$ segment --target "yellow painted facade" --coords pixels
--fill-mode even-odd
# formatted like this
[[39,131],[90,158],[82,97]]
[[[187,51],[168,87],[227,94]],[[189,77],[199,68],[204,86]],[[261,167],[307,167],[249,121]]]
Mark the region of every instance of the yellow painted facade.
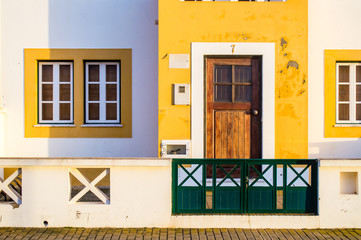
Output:
[[275,114],[275,158],[308,158],[308,137],[307,133],[308,111],[308,69],[308,3],[304,0],[287,0],[287,2],[231,2],[223,1],[219,2],[203,1],[159,0],[159,120],[159,145],[161,140],[186,139],[191,139],[191,119],[190,106],[184,106],[172,105],[172,93],[171,88],[174,83],[191,83],[191,69],[169,69],[169,54],[191,54],[191,42],[270,42],[275,43]]
[[[132,49],[24,49],[24,55],[25,103],[25,137],[56,138],[132,138],[132,86],[131,76],[132,70]],[[121,62],[121,71],[120,80],[121,88],[120,92],[121,96],[121,121],[122,127],[81,127],[85,123],[84,116],[84,60],[116,60]],[[73,75],[74,83],[74,126],[67,127],[59,125],[48,126],[49,124],[42,126],[38,125],[38,61],[48,61],[46,60],[57,61],[73,61],[74,67]]]
[[325,75],[324,79],[325,89],[325,129],[325,138],[361,138],[361,128],[357,123],[357,127],[352,126],[352,124],[340,126],[336,126],[336,62],[359,62],[361,58],[361,50],[325,50],[324,55],[324,71]]

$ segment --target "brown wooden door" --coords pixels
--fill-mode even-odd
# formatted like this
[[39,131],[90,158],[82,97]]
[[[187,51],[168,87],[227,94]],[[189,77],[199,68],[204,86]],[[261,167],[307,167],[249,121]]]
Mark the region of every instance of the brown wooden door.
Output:
[[261,158],[261,128],[261,115],[262,111],[261,102],[261,62],[259,58],[241,58],[237,59],[207,58],[206,101],[206,158]]

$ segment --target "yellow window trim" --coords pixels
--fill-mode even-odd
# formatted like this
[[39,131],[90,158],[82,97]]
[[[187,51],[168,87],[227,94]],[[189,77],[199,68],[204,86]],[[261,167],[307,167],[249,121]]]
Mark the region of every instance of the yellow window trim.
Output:
[[[132,138],[132,81],[132,49],[24,49],[24,68],[25,90],[25,137],[28,138]],[[84,113],[84,60],[94,60],[99,61],[108,60],[121,61],[120,74],[121,98],[120,102],[121,108],[121,123],[122,127],[107,127],[103,126],[86,128],[81,126],[85,124]],[[49,61],[55,61],[71,60],[74,64],[74,123],[75,127],[59,127],[53,126],[36,127],[38,124],[38,61]]]
[[361,138],[361,126],[355,128],[355,124],[336,124],[336,62],[357,62],[361,61],[361,50],[325,50],[324,54],[325,60],[325,67],[324,71],[325,77],[325,87],[324,91],[325,97],[325,138]]

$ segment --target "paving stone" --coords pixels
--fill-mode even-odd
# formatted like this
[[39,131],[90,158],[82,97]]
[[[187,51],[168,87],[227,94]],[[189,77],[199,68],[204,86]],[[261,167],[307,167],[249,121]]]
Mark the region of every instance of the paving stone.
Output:
[[59,239],[68,240],[81,239],[79,240],[92,239],[112,240],[125,239],[157,239],[161,240],[170,239],[203,239],[201,240],[210,239],[262,239],[266,240],[271,239],[343,239],[361,239],[361,229],[299,229],[223,229],[202,229],[146,228],[0,228],[0,240],[18,240],[22,239],[47,240]]

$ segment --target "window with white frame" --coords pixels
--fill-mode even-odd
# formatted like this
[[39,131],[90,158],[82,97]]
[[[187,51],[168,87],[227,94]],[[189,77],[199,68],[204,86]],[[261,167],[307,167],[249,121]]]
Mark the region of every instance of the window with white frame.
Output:
[[336,66],[337,86],[336,87],[336,123],[354,123],[361,124],[361,63],[337,63]]
[[86,108],[85,118],[87,124],[120,124],[120,62],[86,62],[85,65],[85,110]]
[[39,108],[38,122],[41,123],[53,124],[64,123],[73,123],[73,62],[39,62],[39,63],[39,101]]

